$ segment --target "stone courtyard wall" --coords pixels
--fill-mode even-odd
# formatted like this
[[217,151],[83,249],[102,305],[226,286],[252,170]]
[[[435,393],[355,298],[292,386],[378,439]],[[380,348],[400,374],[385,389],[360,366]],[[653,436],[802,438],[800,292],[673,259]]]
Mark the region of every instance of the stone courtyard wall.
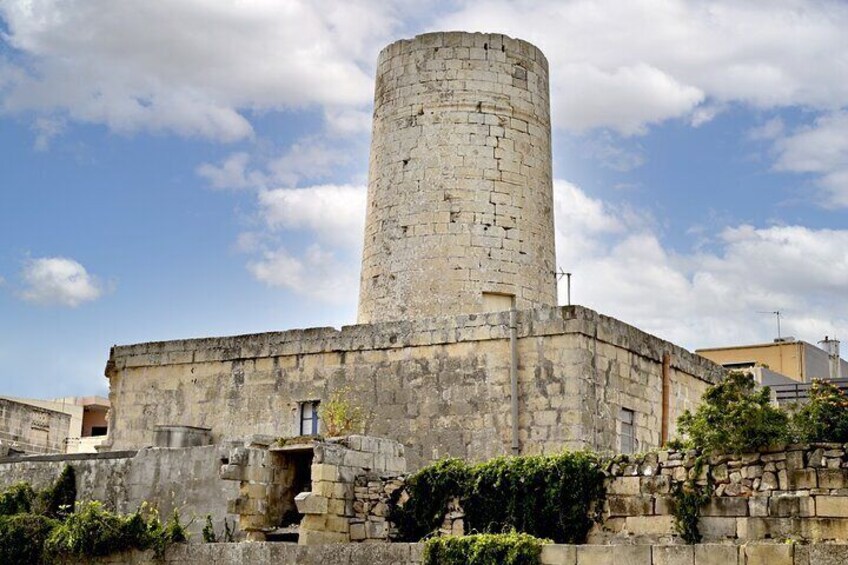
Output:
[[212,516],[216,530],[223,531],[225,518],[233,528],[238,517],[227,512],[227,500],[237,496],[239,485],[218,479],[221,462],[220,449],[214,445],[181,449],[167,448],[146,448],[138,451],[110,452],[94,454],[50,455],[0,459],[0,490],[20,481],[27,481],[36,489],[45,488],[54,482],[66,465],[73,467],[76,473],[77,501],[97,500],[103,502],[108,509],[122,513],[131,513],[146,501],[158,508],[161,516],[166,519],[176,507],[183,523],[191,522],[188,530],[199,536],[207,514]]
[[[299,405],[304,401],[327,399],[333,391],[349,386],[354,401],[368,412],[367,434],[395,439],[404,445],[410,468],[449,455],[478,461],[510,452],[509,312],[496,313],[344,327],[340,330],[323,328],[241,336],[147,343],[113,348],[107,368],[110,385],[110,449],[136,449],[153,443],[154,426],[176,424],[211,428],[216,443],[260,433],[282,438],[298,435]],[[635,412],[635,434],[640,450],[660,445],[663,354],[671,355],[669,420],[671,427],[682,410],[694,406],[707,386],[720,378],[721,370],[717,365],[628,325],[585,308],[574,306],[521,311],[518,317],[519,434],[522,453],[544,453],[569,448],[617,449],[620,429],[618,413],[622,406]]]

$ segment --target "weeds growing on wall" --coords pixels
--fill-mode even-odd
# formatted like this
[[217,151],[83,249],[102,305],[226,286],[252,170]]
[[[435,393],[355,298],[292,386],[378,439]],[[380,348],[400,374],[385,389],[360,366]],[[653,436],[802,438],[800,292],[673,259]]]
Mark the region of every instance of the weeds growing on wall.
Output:
[[67,465],[52,486],[37,493],[26,483],[16,484],[0,493],[0,563],[36,565],[54,563],[78,563],[94,557],[132,549],[153,549],[155,557],[161,557],[169,544],[186,541],[186,532],[176,512],[163,525],[156,512],[145,507],[127,517],[108,512],[98,501],[75,504],[76,492],[74,470]]
[[674,485],[672,492],[672,513],[674,517],[674,526],[675,530],[687,544],[698,544],[702,538],[699,528],[702,507],[709,502],[713,484],[708,477],[706,486],[697,483],[703,469],[704,461],[704,455],[699,455],[695,461],[691,474],[685,482],[679,482]]
[[511,532],[502,534],[479,534],[464,536],[432,538],[426,542],[423,557],[424,565],[535,565],[539,563],[542,546],[550,540],[542,540],[527,534]]
[[467,532],[495,533],[513,530],[560,543],[579,543],[584,541],[594,519],[590,514],[604,495],[604,476],[597,457],[587,452],[566,452],[559,455],[504,457],[471,466],[456,459],[447,459],[426,467],[408,479],[406,487],[410,498],[401,506],[396,495],[390,515],[404,541],[417,541],[436,531],[441,524],[449,501],[456,498],[464,511]]

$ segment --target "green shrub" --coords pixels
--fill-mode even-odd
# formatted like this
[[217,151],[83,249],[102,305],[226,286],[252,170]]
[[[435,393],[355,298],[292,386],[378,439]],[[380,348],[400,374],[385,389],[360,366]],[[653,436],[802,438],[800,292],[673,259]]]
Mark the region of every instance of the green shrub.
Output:
[[5,489],[0,495],[0,516],[8,516],[18,514],[31,512],[33,504],[36,494],[30,485],[25,482],[19,482]]
[[39,505],[43,508],[42,512],[49,517],[58,518],[62,518],[73,512],[76,499],[76,476],[73,467],[66,465],[60,475],[52,486],[38,493]]
[[798,408],[793,416],[791,422],[793,434],[799,442],[833,442],[844,443],[848,442],[848,396],[832,383],[815,380],[812,384],[809,393],[809,402]]
[[789,427],[786,413],[770,404],[770,391],[768,387],[757,390],[751,374],[732,372],[721,382],[708,388],[694,414],[686,410],[677,421],[678,432],[687,436],[684,445],[698,449],[705,453],[719,453],[723,452],[738,453],[755,451],[760,448],[784,442],[789,438]]
[[69,516],[53,530],[45,544],[45,552],[51,559],[77,561],[87,558],[107,555],[135,549],[142,550],[153,549],[157,557],[161,557],[168,545],[186,540],[185,530],[179,522],[177,511],[164,526],[155,514],[146,518],[140,510],[126,516],[121,516],[105,510],[100,502],[85,502],[77,505],[76,511]]
[[542,547],[549,540],[542,540],[526,534],[512,532],[504,534],[478,534],[458,537],[450,536],[430,539],[426,542],[423,555],[424,565],[535,565],[539,563]]
[[13,515],[0,516],[0,563],[6,564],[37,565],[44,563],[44,542],[58,522],[45,516],[26,513],[17,513]]
[[604,495],[603,474],[596,456],[583,452],[568,452],[557,455],[541,456],[502,457],[477,465],[468,465],[456,459],[447,459],[424,468],[407,480],[406,490],[411,497],[401,507],[395,498],[389,518],[398,527],[399,537],[407,541],[417,541],[431,534],[440,527],[450,500],[457,498],[465,513],[465,523],[468,530],[486,533],[501,532],[512,529],[542,538],[549,538],[559,543],[581,543],[592,525],[591,508]]
[[216,543],[218,542],[217,538],[212,521],[211,515],[207,514],[205,520],[205,524],[202,530],[202,538],[205,543]]

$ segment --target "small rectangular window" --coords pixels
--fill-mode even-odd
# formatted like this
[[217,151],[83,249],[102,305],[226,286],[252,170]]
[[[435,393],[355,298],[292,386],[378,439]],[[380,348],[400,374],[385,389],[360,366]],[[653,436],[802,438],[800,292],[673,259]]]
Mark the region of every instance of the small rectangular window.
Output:
[[107,434],[107,427],[105,426],[92,426],[91,431],[91,436],[93,437],[106,436]]
[[300,406],[300,435],[307,436],[314,435],[318,435],[319,429],[319,422],[318,407],[320,402],[317,400],[302,402]]
[[634,453],[636,449],[635,426],[635,413],[632,409],[621,408],[619,417],[620,421],[620,449],[621,453],[626,454]]

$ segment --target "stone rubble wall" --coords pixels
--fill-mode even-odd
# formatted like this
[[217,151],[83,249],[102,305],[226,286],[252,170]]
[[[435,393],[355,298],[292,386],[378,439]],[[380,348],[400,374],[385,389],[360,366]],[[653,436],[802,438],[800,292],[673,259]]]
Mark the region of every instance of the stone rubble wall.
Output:
[[[772,543],[768,544],[749,544],[737,546],[722,544],[674,545],[624,545],[608,546],[586,545],[547,545],[543,549],[539,565],[841,565],[848,562],[848,544],[812,544],[808,545]],[[156,562],[150,552],[133,552],[93,560],[92,565],[152,565],[157,564],[201,565],[246,563],[255,564],[272,563],[282,565],[416,565],[423,562],[423,544],[331,544],[305,547],[289,543],[252,542],[244,543],[189,544],[171,547],[162,560]]]
[[358,319],[362,323],[487,311],[483,292],[514,296],[517,309],[556,305],[556,292],[548,73],[548,63],[541,51],[529,43],[499,34],[451,32],[426,34],[387,45],[378,57]]
[[673,525],[674,490],[691,480],[709,490],[712,498],[702,510],[699,527],[705,541],[743,542],[762,539],[821,541],[848,540],[848,459],[845,445],[839,444],[790,445],[759,453],[705,457],[699,471],[696,452],[670,451],[623,457],[611,465],[603,524],[590,534],[590,543],[644,543],[675,540]]
[[[297,435],[299,401],[326,400],[335,390],[350,388],[352,401],[362,406],[369,415],[366,434],[395,439],[404,445],[411,470],[445,455],[480,461],[511,452],[508,312],[420,320],[229,337],[149,343],[113,348],[107,370],[110,381],[110,449],[137,448],[152,444],[156,425],[178,424],[211,428],[214,442],[221,443],[260,434],[283,438]],[[623,406],[635,412],[635,432],[640,450],[660,445],[663,353],[671,356],[671,403],[668,418],[672,426],[683,409],[695,407],[705,389],[722,377],[720,366],[612,318],[578,306],[521,310],[518,317],[519,438],[523,453],[551,453],[567,447],[618,450],[618,412]]]

